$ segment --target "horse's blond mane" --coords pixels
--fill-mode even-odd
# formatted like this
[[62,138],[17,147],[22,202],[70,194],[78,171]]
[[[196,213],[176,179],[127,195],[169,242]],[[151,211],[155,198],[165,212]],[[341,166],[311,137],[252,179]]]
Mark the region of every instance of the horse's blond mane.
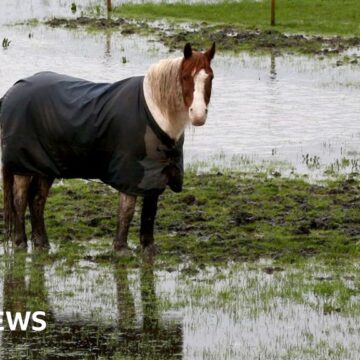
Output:
[[175,58],[171,59],[164,59],[155,64],[151,65],[146,75],[147,80],[151,90],[152,98],[163,115],[167,116],[175,114],[184,110],[184,106],[180,78],[180,70],[182,58]]

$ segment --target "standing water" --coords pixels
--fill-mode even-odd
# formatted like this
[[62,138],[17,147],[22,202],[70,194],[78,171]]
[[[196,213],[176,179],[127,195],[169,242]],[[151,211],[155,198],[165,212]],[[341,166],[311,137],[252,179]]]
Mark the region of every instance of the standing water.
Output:
[[[331,169],[353,171],[358,171],[360,126],[360,113],[358,101],[360,94],[360,65],[336,66],[336,58],[322,59],[303,56],[277,56],[273,55],[255,56],[242,54],[237,56],[216,55],[213,65],[215,76],[209,117],[205,127],[187,130],[185,149],[185,160],[188,164],[200,161],[235,167],[241,166],[244,161],[260,162],[264,160],[284,161],[297,172],[304,173],[315,171],[321,173],[331,165]],[[88,33],[82,30],[54,29],[38,25],[5,26],[26,19],[59,16],[73,17],[81,14],[92,1],[79,1],[76,14],[71,13],[71,1],[44,1],[36,0],[16,5],[13,1],[5,0],[0,10],[0,38],[8,37],[11,43],[8,49],[0,51],[0,94],[4,93],[15,81],[39,71],[51,70],[95,81],[113,82],[126,77],[144,74],[149,65],[164,57],[181,55],[180,53],[170,54],[162,45],[147,38],[134,35],[124,37],[119,33]]]
[[[264,265],[239,265],[220,268],[207,268],[196,274],[188,273],[181,268],[154,271],[153,267],[128,270],[114,264],[100,265],[91,261],[84,261],[77,267],[64,267],[61,260],[42,263],[32,256],[8,257],[0,265],[0,309],[16,311],[45,309],[47,314],[48,327],[45,333],[0,332],[0,359],[82,359],[86,358],[143,359],[271,359],[358,358],[360,329],[357,317],[351,316],[351,311],[358,311],[359,297],[351,298],[348,314],[328,313],[326,305],[332,298],[311,293],[299,298],[300,289],[318,285],[316,277],[332,279],[331,270],[312,264],[298,270],[289,270],[270,275],[260,269]],[[253,56],[242,54],[237,56],[216,55],[214,88],[208,123],[202,128],[187,131],[186,146],[186,162],[193,163],[200,160],[227,162],[233,166],[241,166],[242,159],[286,161],[299,172],[305,173],[314,168],[345,159],[357,160],[360,131],[359,115],[360,67],[355,65],[337,67],[333,58],[322,60],[301,56]],[[133,35],[125,37],[118,33],[88,33],[82,30],[53,29],[31,22],[27,25],[8,26],[20,21],[51,16],[72,16],[71,1],[22,1],[2,0],[0,7],[0,40],[6,37],[11,41],[9,49],[0,49],[0,97],[17,80],[39,71],[51,70],[96,81],[114,81],[131,76],[144,74],[149,65],[169,55],[167,49],[157,42],[148,42],[149,38]],[[342,272],[344,284],[354,287],[360,269]],[[77,14],[96,1],[77,1]],[[99,248],[96,241],[88,247]]]

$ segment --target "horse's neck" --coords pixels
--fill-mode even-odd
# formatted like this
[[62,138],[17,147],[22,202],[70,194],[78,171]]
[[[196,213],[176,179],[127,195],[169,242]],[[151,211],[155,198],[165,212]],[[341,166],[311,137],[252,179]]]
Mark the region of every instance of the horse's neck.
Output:
[[163,112],[161,108],[153,98],[151,88],[145,77],[144,86],[144,92],[145,100],[150,111],[154,119],[161,129],[171,138],[177,141],[183,133],[185,129],[189,122],[188,114],[186,110],[178,112]]
[[163,60],[159,63],[151,66],[144,80],[144,96],[148,107],[154,119],[162,130],[172,139],[177,140],[180,138],[189,122],[188,112],[184,104],[182,96],[182,91],[178,75],[180,69],[181,59]]

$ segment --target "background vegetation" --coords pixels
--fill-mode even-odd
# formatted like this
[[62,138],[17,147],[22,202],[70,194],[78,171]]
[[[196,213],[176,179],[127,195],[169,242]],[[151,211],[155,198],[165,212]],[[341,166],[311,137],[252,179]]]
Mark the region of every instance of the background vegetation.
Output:
[[[202,21],[240,26],[244,28],[255,28],[266,29],[270,28],[270,0],[255,1],[251,0],[244,0],[239,2],[227,1],[211,4],[204,2],[192,4],[182,2],[173,4],[162,3],[158,4],[151,3],[137,4],[125,4],[114,9],[115,13],[121,16],[136,17],[146,17],[150,19],[168,18],[169,19],[189,21]],[[317,33],[321,34],[360,35],[360,1],[356,0],[276,0],[276,29],[284,32]]]

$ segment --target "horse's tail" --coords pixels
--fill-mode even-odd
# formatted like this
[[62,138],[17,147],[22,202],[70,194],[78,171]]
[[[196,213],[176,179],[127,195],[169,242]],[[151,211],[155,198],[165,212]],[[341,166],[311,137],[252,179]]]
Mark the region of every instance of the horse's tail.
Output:
[[[11,238],[14,226],[15,216],[13,197],[14,174],[5,166],[3,164],[2,169],[3,192],[4,208],[3,206],[4,226],[4,236],[5,240],[10,240]],[[1,108],[4,98],[0,98],[0,116],[1,114]],[[0,118],[0,128],[2,131],[2,126],[1,115]],[[1,150],[3,152],[1,140],[0,140]],[[0,138],[2,138],[1,130],[0,132]]]
[[14,175],[5,165],[2,168],[3,191],[4,207],[4,234],[5,240],[10,240],[12,233],[14,225],[14,217],[15,215],[13,201],[13,193]]

